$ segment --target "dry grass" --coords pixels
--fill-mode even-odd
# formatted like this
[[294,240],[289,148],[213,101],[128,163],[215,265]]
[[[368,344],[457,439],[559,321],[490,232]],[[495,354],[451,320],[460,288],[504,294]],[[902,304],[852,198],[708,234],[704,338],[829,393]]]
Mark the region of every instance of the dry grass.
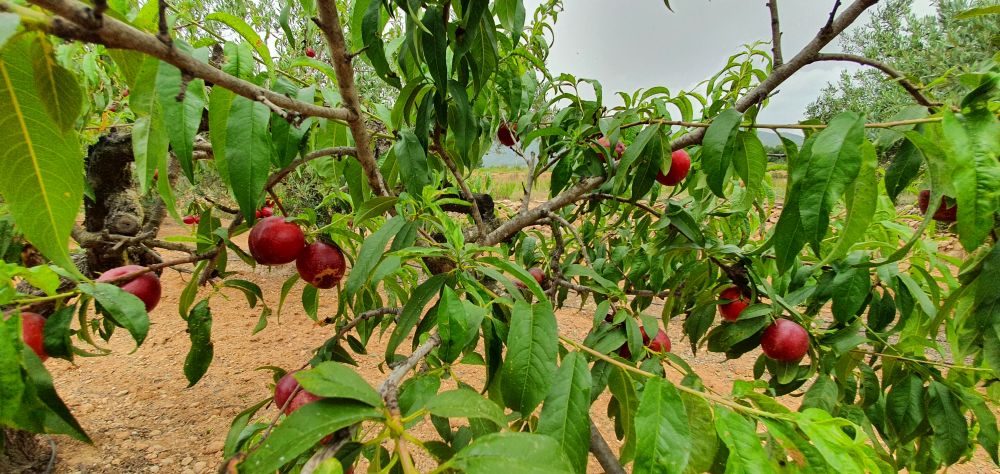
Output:
[[[490,167],[475,170],[469,180],[469,186],[472,192],[488,193],[495,199],[517,200],[522,198],[527,181],[528,169],[523,167]],[[550,173],[545,172],[533,183],[532,192],[532,199],[545,199],[548,195],[550,187]]]

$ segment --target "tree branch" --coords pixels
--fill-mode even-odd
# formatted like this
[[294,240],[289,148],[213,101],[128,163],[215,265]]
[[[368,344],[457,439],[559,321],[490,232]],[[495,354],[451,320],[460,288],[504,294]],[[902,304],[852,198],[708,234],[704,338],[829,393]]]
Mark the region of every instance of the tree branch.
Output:
[[645,211],[658,218],[662,215],[660,212],[650,206],[637,201],[630,200],[624,197],[602,193],[594,193],[583,196],[584,199],[595,200],[613,200],[634,206]]
[[488,229],[484,223],[482,215],[479,209],[478,203],[458,169],[457,165],[451,158],[440,142],[440,134],[436,132],[434,135],[435,144],[439,155],[455,178],[464,199],[470,203],[470,213],[478,230],[477,241],[481,242],[488,234]]
[[255,101],[262,96],[278,106],[304,115],[340,120],[348,120],[352,112],[343,108],[324,107],[292,99],[230,75],[206,63],[200,61],[164,43],[156,36],[144,32],[106,15],[100,24],[94,25],[91,8],[75,0],[31,0],[32,3],[63,17],[53,19],[47,31],[62,38],[106,45],[110,48],[133,50],[152,56],[177,67],[183,72],[225,88],[241,96]]
[[909,81],[904,74],[885,63],[872,59],[857,55],[842,53],[822,53],[817,55],[812,62],[829,61],[846,61],[876,68],[892,78],[916,100],[918,104],[928,107],[939,107],[944,104],[932,101],[922,94],[921,89]]
[[[825,24],[811,41],[790,60],[780,67],[773,69],[770,75],[754,88],[736,102],[734,109],[742,113],[763,100],[781,84],[796,72],[811,62],[820,51],[825,46],[849,26],[867,9],[875,4],[878,0],[856,0],[843,11],[839,16],[834,16],[840,4],[838,0],[827,24]],[[671,142],[671,149],[676,150],[700,143],[705,136],[705,128],[700,128],[684,135]]]
[[397,308],[390,308],[386,307],[372,310],[362,313],[349,322],[343,327],[339,329],[333,339],[335,341],[342,339],[344,336],[362,322],[373,318],[390,314],[397,315],[401,314],[401,309]]
[[281,181],[292,171],[298,167],[310,161],[329,156],[357,156],[357,149],[353,147],[334,147],[314,151],[299,159],[292,162],[288,165],[270,176],[265,186],[266,189],[271,189]]
[[782,66],[783,60],[781,46],[781,34],[779,20],[779,14],[777,0],[769,0],[767,6],[769,9],[771,21],[772,41],[772,56],[773,64],[772,69]]
[[397,396],[399,387],[404,377],[425,357],[437,346],[441,343],[440,337],[437,333],[428,338],[428,340],[419,346],[410,356],[394,369],[380,387],[379,392],[391,413],[398,413],[399,409]]
[[590,450],[604,470],[606,474],[627,474],[615,454],[608,445],[592,420],[590,421]]
[[392,194],[386,186],[375,159],[371,145],[371,140],[363,116],[359,97],[355,83],[354,71],[346,44],[335,0],[320,0],[318,4],[319,16],[319,24],[329,46],[341,97],[345,106],[350,113],[347,119],[357,150],[357,157],[363,169],[374,194],[388,196]]
[[582,180],[572,187],[564,191],[554,198],[526,212],[519,214],[503,224],[486,236],[482,244],[488,246],[494,245],[507,239],[514,235],[522,229],[534,223],[544,216],[549,212],[557,210],[579,199],[580,196],[600,186],[607,179],[602,176],[594,176]]
[[545,214],[550,218],[553,227],[557,222],[567,229],[577,241],[581,247],[580,246],[580,251],[585,260],[590,267],[593,268],[594,264],[588,252],[586,243],[575,227],[565,219],[554,212],[549,211]]

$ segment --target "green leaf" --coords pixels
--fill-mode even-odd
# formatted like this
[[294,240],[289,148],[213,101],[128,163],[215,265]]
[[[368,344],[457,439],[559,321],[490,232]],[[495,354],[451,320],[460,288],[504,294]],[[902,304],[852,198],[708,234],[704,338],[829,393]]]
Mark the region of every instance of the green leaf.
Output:
[[806,392],[800,407],[800,411],[810,408],[817,408],[833,413],[838,401],[838,389],[835,381],[826,375],[820,375]]
[[0,192],[21,233],[49,259],[75,275],[80,274],[69,255],[68,240],[82,202],[83,190],[83,154],[74,131],[61,131],[46,112],[46,100],[37,91],[29,52],[32,39],[26,36],[10,40],[0,56],[0,141],[3,145],[0,157],[5,169],[0,175]]
[[1000,6],[985,6],[983,7],[978,7],[969,9],[962,12],[955,16],[955,19],[960,20],[968,19],[980,16],[1000,14]]
[[968,428],[965,421],[964,411],[961,407],[959,401],[945,385],[937,381],[931,381],[928,391],[928,416],[934,434],[933,441],[933,449],[947,465],[955,464],[962,456],[966,450],[968,437]]
[[728,109],[717,115],[706,131],[702,144],[702,150],[701,161],[702,169],[706,174],[709,187],[717,196],[724,197],[724,185],[727,173],[730,167],[731,157],[727,150],[730,142],[737,134],[742,115],[734,109]]
[[354,221],[354,226],[360,226],[367,222],[368,220],[381,215],[393,208],[398,200],[398,198],[393,196],[378,196],[367,200],[358,207]]
[[235,97],[232,102],[226,133],[226,151],[228,172],[231,180],[231,189],[248,224],[253,224],[261,195],[268,178],[270,163],[271,146],[268,126],[270,111],[266,105],[241,97]]
[[447,279],[447,274],[437,274],[428,279],[415,289],[404,306],[395,329],[387,346],[385,358],[389,359],[399,344],[409,336],[410,332],[417,324],[424,309],[433,297],[437,295]]
[[363,378],[350,368],[337,362],[328,361],[319,364],[315,368],[295,373],[294,377],[304,389],[317,396],[329,398],[342,398],[360,401],[373,407],[382,407],[382,398]]
[[639,402],[635,389],[634,382],[629,373],[622,369],[617,367],[612,370],[608,380],[608,387],[617,403],[616,428],[617,437],[624,440],[620,453],[621,462],[625,464],[635,456],[636,442],[635,420],[636,412]]
[[118,325],[126,329],[132,336],[138,347],[142,344],[148,334],[149,326],[149,318],[142,300],[114,285],[106,283],[82,283],[78,288],[82,293],[92,296],[103,309],[106,316],[110,318]]
[[390,239],[397,234],[406,221],[402,216],[397,216],[390,219],[379,229],[364,241],[358,253],[358,257],[353,266],[344,287],[344,297],[349,298],[353,297],[368,280],[372,272],[381,260]]
[[315,286],[307,284],[303,288],[301,295],[301,301],[304,309],[308,317],[314,321],[318,321],[318,313],[319,303],[318,290]]
[[988,331],[995,322],[1000,321],[1000,245],[995,245],[990,252],[983,260],[980,274],[976,281],[975,292],[973,302],[973,311],[977,328],[981,331]]
[[24,347],[21,336],[21,318],[17,317],[0,317],[0,425],[12,427],[39,433],[43,428],[40,421],[37,417],[31,416],[30,410],[31,396],[22,371],[21,360]]
[[357,401],[338,399],[325,399],[304,405],[292,413],[276,426],[268,438],[239,465],[239,472],[247,474],[269,474],[276,471],[310,449],[325,436],[342,428],[367,420],[381,419],[381,411]]
[[446,286],[442,290],[441,296],[437,308],[437,319],[438,331],[441,341],[437,355],[446,363],[452,363],[460,356],[467,345],[472,342],[478,332],[481,322],[485,315],[485,309],[472,305],[466,307],[452,288]]
[[923,380],[918,376],[910,374],[893,385],[886,396],[885,411],[888,424],[897,438],[902,442],[906,442],[919,434],[918,430],[926,417],[926,409],[924,403],[924,393]]
[[574,473],[573,467],[554,439],[544,435],[519,432],[503,432],[488,435],[480,438],[457,453],[450,463],[456,468],[468,474],[492,474],[503,472],[526,474],[543,474]]
[[241,436],[253,415],[272,400],[270,396],[252,406],[239,413],[233,420],[225,441],[223,452],[223,457],[227,459],[231,458],[236,452],[239,447],[239,443],[244,440]]
[[[885,179],[885,186],[887,194],[894,202],[899,194],[906,189],[919,172],[924,159],[920,149],[915,146],[911,141],[905,140],[892,159],[891,163],[886,170]],[[858,177],[865,177],[863,170]]]
[[[949,154],[948,158],[954,162],[953,178],[956,195],[957,213],[957,229],[960,242],[968,252],[976,249],[990,233],[994,225],[994,215],[998,206],[998,192],[1000,192],[1000,164],[997,160],[997,150],[990,150],[987,145],[969,134],[973,130],[967,130],[950,111],[946,110],[943,118],[942,127]],[[995,135],[999,131],[994,118],[985,128],[991,129]],[[972,120],[967,120],[965,126],[972,127],[977,124]]]
[[507,422],[503,410],[491,400],[485,398],[477,392],[468,388],[461,388],[440,393],[429,400],[424,406],[431,414],[447,418],[468,418],[473,419],[480,418],[490,420],[498,427],[507,427]]
[[213,86],[209,101],[209,137],[212,144],[214,159],[212,160],[216,167],[222,180],[227,186],[231,186],[231,181],[229,173],[228,158],[226,154],[227,132],[227,124],[229,120],[230,113],[235,94],[227,89]]
[[40,359],[29,348],[25,347],[22,350],[22,363],[30,381],[32,391],[45,410],[40,413],[34,409],[30,416],[41,419],[46,433],[65,434],[85,443],[92,444],[92,440],[88,436],[56,392],[52,378]]
[[726,472],[739,472],[750,474],[774,473],[775,471],[756,431],[755,423],[726,408],[719,406],[715,408],[716,418],[716,429],[719,436],[729,449],[729,455],[726,462]]
[[872,285],[869,272],[867,268],[850,267],[845,270],[838,272],[831,285],[833,296],[832,312],[836,320],[841,323],[849,322],[862,307],[871,292]]
[[[307,119],[302,123],[294,125],[277,114],[271,113],[272,142],[274,149],[275,162],[278,167],[286,167],[294,160],[299,151],[302,139],[313,123],[311,119]],[[308,103],[313,103],[315,92],[314,86],[299,90],[295,99]]]
[[[162,109],[164,121],[171,148],[174,152],[185,175],[191,183],[195,183],[193,160],[193,145],[201,120],[206,101],[204,82],[202,79],[194,79],[184,85],[181,72],[177,67],[161,61],[158,71],[157,86],[158,99]],[[184,91],[182,100],[178,100],[182,87]]]
[[551,304],[547,301],[541,301],[532,305],[523,300],[515,301],[511,314],[511,324],[508,334],[506,359],[503,364],[503,374],[501,378],[503,398],[508,407],[519,412],[526,417],[535,409],[549,391],[555,370],[558,344],[557,325]]
[[759,196],[763,194],[764,175],[767,168],[767,157],[766,152],[755,130],[737,131],[733,150],[732,161],[737,174],[743,181],[752,196]]
[[711,406],[703,397],[683,392],[681,396],[684,403],[688,426],[691,437],[690,457],[685,472],[699,474],[710,470],[719,448],[719,439],[715,429],[714,415]]
[[634,466],[634,473],[682,473],[687,465],[691,454],[692,444],[684,403],[675,387],[667,380],[659,378],[651,378],[644,387],[642,399],[639,405],[635,420],[636,440],[636,454]]
[[523,0],[497,0],[494,5],[494,12],[500,20],[500,24],[510,33],[512,38],[516,44],[521,35],[525,22],[526,12]]
[[157,92],[157,83],[161,61],[155,58],[146,56],[143,60],[139,69],[135,87],[132,88],[129,103],[136,117],[132,132],[132,143],[136,174],[139,179],[140,193],[145,193],[148,189],[159,163],[166,160],[169,147],[169,142],[163,115]]
[[69,306],[61,309],[47,316],[44,328],[44,344],[45,353],[51,357],[64,358],[71,361],[73,355],[71,337],[72,333],[71,326],[76,308],[75,306]]
[[187,330],[191,342],[191,346],[184,363],[184,373],[189,383],[188,387],[194,386],[208,370],[214,355],[214,346],[211,340],[212,315],[207,299],[203,299],[193,307],[187,318]]
[[382,30],[384,26],[382,19],[382,1],[369,1],[361,23],[361,36],[364,42],[364,47],[365,55],[373,66],[377,75],[393,87],[401,90],[402,86],[398,77],[390,68],[384,49],[384,45],[382,37]]
[[824,238],[829,228],[829,216],[837,199],[856,178],[860,170],[861,158],[861,146],[864,140],[864,125],[863,118],[852,112],[845,112],[834,117],[827,128],[817,134],[811,148],[811,153],[808,161],[803,163],[803,176],[797,195],[800,221],[806,240],[812,244],[817,255],[820,243]]
[[274,70],[273,61],[267,45],[253,29],[242,19],[236,16],[226,12],[214,12],[205,16],[205,21],[215,21],[223,23],[227,25],[241,35],[257,53],[269,71],[273,74]]
[[563,451],[569,458],[577,472],[586,472],[590,435],[590,420],[589,411],[591,400],[591,391],[592,379],[586,358],[580,352],[572,352],[565,356],[555,375],[551,388],[545,399],[538,423],[536,432],[550,436],[558,441]]
[[423,188],[431,182],[431,177],[424,148],[413,131],[408,129],[400,131],[400,138],[394,146],[393,150],[400,168],[400,176],[407,191],[414,195],[421,195]]
[[82,100],[82,93],[75,76],[69,71],[57,63],[52,47],[52,43],[48,41],[36,41],[32,43],[31,52],[32,65],[38,96],[47,98],[42,103],[51,120],[64,132],[73,130],[81,110]]
[[[669,140],[664,136],[660,134],[656,134],[649,144],[644,147],[640,164],[633,170],[629,170],[632,175],[631,184],[631,200],[636,201],[646,195],[652,188],[665,156],[669,156]],[[624,169],[620,165],[619,170]]]
[[974,390],[966,388],[962,395],[966,405],[969,407],[974,414],[979,426],[977,438],[979,442],[992,459],[995,464],[1000,464],[1000,455],[998,455],[998,446],[1000,446],[1000,430],[998,430],[997,419],[993,413],[984,401],[982,396]]
[[877,160],[874,147],[866,140],[862,146],[862,157],[861,168],[853,186],[848,188],[846,194],[847,219],[838,237],[836,245],[824,259],[824,262],[834,261],[846,255],[850,248],[864,237],[866,231],[871,223],[876,211],[878,199],[878,177],[876,172]]

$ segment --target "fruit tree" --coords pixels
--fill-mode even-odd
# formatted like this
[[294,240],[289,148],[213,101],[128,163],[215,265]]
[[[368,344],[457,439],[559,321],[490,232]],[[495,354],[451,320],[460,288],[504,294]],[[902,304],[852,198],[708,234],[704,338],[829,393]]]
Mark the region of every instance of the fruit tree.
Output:
[[[873,58],[822,51],[878,0],[828,1],[814,37],[798,51],[782,50],[778,1],[770,0],[771,41],[747,45],[694,90],[649,89],[620,93],[609,103],[599,82],[549,70],[546,61],[563,1],[547,0],[530,13],[522,0],[306,0],[295,2],[0,0],[0,308],[0,421],[9,447],[27,432],[90,438],[60,398],[43,361],[106,354],[101,342],[124,330],[140,346],[151,330],[148,314],[160,300],[162,272],[182,268],[192,273],[175,309],[189,330],[183,373],[194,386],[213,362],[212,308],[224,290],[243,292],[264,327],[293,291],[329,338],[298,366],[273,370],[274,395],[245,408],[225,435],[224,472],[419,472],[585,472],[591,459],[608,473],[781,472],[932,472],[975,457],[998,463],[996,405],[1000,397],[1000,255],[996,217],[1000,200],[1000,55],[955,79],[966,92],[957,102],[940,102],[917,80]],[[874,123],[848,109],[824,123],[762,124],[756,118],[783,82],[811,63],[844,60],[880,70],[914,102],[894,120]],[[505,206],[469,183],[492,146],[504,146],[528,161],[523,201]],[[754,358],[753,375],[721,391],[707,386],[684,358],[671,352],[670,327],[681,328],[692,353]],[[228,268],[237,259],[249,265],[296,265],[279,294],[267,294]],[[783,135],[788,183],[772,182],[760,128],[805,134],[801,145]],[[593,314],[588,333],[563,332],[555,311],[572,303]],[[352,368],[362,359],[385,365],[383,378],[367,381]],[[158,237],[164,219],[187,223],[188,239]],[[310,204],[290,204],[296,182],[314,184]],[[939,250],[938,242],[955,237],[963,250],[959,258]],[[547,199],[533,203],[531,190],[543,179],[550,181]],[[611,425],[621,447],[613,450],[596,425]],[[470,366],[482,377],[460,381],[452,368]],[[995,6],[965,12],[970,18],[997,14]],[[249,249],[233,242],[249,232]]]

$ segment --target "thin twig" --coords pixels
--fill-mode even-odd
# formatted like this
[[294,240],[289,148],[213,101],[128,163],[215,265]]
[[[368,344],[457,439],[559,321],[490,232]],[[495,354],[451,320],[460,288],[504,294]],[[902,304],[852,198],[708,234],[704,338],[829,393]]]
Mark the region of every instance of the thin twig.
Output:
[[572,187],[564,191],[552,199],[522,214],[516,216],[498,227],[488,235],[482,244],[487,246],[494,245],[511,237],[525,227],[533,224],[549,212],[559,209],[578,200],[579,196],[597,188],[606,180],[602,175],[583,179]]
[[401,309],[397,308],[380,308],[364,312],[359,315],[342,327],[338,331],[333,338],[334,342],[338,341],[362,322],[373,318],[390,314],[397,315],[397,316],[401,313]]
[[391,413],[394,408],[398,413],[398,390],[403,378],[425,357],[437,346],[440,344],[441,340],[439,334],[434,334],[427,339],[427,341],[422,344],[406,359],[391,372],[389,376],[380,387],[379,392]]
[[[625,124],[621,128],[629,128],[649,124],[659,124],[692,128],[704,129],[711,126],[711,122],[699,122],[679,121],[656,119],[649,119]],[[777,124],[750,123],[739,125],[749,129],[769,129],[776,130],[785,129],[808,130],[817,130],[827,128],[828,124]],[[876,128],[880,129],[926,123],[932,123],[941,121],[941,117],[926,117],[924,118],[899,120],[895,121],[865,123],[864,128]]]
[[158,0],[158,37],[165,45],[172,47],[172,41],[169,30],[166,13],[167,7],[166,0]]
[[476,240],[481,244],[488,234],[488,230],[485,224],[477,202],[456,165],[440,142],[440,131],[436,131],[434,135],[435,144],[439,155],[453,175],[465,200],[470,203],[471,215],[479,232]]
[[604,470],[606,474],[627,474],[614,452],[611,449],[592,420],[590,422],[590,450]]
[[637,201],[633,201],[621,196],[602,193],[591,193],[583,197],[584,199],[595,200],[612,200],[632,205],[649,213],[658,218],[662,215],[660,212],[650,206]]
[[943,105],[942,103],[933,101],[926,97],[921,90],[921,89],[909,81],[902,72],[885,63],[872,59],[857,55],[842,53],[822,53],[816,55],[814,62],[825,61],[846,61],[868,66],[878,69],[893,79],[915,99],[918,104],[928,107],[939,107]]
[[779,67],[783,64],[783,60],[781,46],[781,35],[779,20],[779,13],[777,0],[769,0],[767,6],[769,9],[771,20],[772,42],[772,58],[773,62],[772,69],[775,69]]
[[551,221],[557,222],[567,229],[579,243],[581,253],[590,268],[594,268],[594,263],[589,254],[587,248],[587,244],[574,226],[564,218],[550,211],[547,214]]
[[299,159],[292,162],[280,170],[270,176],[265,186],[266,189],[270,189],[281,181],[291,172],[298,167],[310,161],[329,156],[357,156],[357,149],[353,147],[333,147],[314,151]]

